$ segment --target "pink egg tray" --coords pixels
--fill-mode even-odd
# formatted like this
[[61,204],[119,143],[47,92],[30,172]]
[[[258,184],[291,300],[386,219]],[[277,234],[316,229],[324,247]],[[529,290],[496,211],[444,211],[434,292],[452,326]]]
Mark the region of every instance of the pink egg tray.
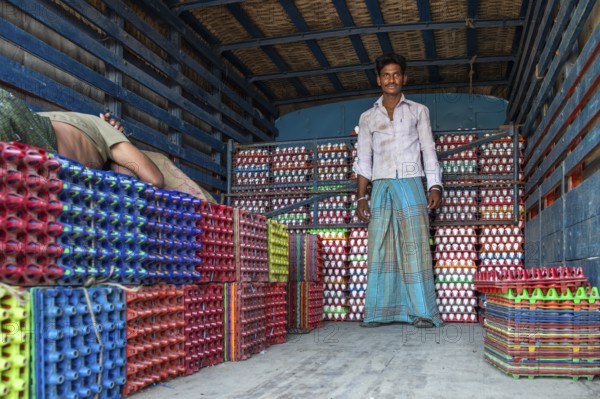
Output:
[[559,289],[576,288],[582,286],[588,286],[589,283],[581,267],[544,267],[540,268],[507,270],[478,271],[475,275],[474,283],[478,291],[488,293],[507,293],[509,288],[515,289],[520,294],[524,289],[539,288],[555,288]]

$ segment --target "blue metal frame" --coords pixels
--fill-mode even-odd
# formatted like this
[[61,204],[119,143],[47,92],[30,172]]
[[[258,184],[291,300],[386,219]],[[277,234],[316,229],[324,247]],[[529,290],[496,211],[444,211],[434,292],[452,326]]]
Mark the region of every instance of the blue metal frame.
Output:
[[[528,145],[525,151],[525,155],[528,160],[531,156],[533,150],[539,147],[539,143],[543,138],[542,133],[548,129],[548,124],[553,121],[558,111],[564,104],[566,95],[571,96],[574,91],[574,84],[582,84],[580,75],[583,68],[592,67],[592,74],[597,76],[600,71],[598,49],[600,41],[600,27],[597,27],[581,52],[571,72],[564,81],[560,90],[553,99],[549,107],[544,116],[528,139]],[[529,131],[533,118],[529,116],[523,128]],[[595,53],[594,60],[590,59]]]
[[[304,41],[312,39],[320,39],[346,37],[353,35],[370,34],[382,34],[394,32],[421,31],[448,29],[465,29],[465,21],[447,21],[445,22],[424,22],[395,24],[375,23],[375,25],[338,28],[329,30],[287,35],[275,37],[258,38],[246,40],[238,42],[223,44],[216,46],[216,50],[221,53],[227,51],[246,48],[253,48],[278,44],[283,44]],[[524,22],[523,18],[517,18],[513,19],[500,19],[478,20],[473,21],[474,28],[497,27],[523,26]]]
[[[521,82],[534,74],[537,67],[534,62],[542,51],[542,43],[547,43],[546,39],[552,25],[551,21],[552,21],[556,4],[558,4],[558,0],[551,0],[546,3],[546,7],[536,34],[534,42],[529,53],[527,54],[523,54],[525,61],[525,65],[520,77]],[[521,98],[525,91],[520,88],[518,90],[512,92],[513,98],[509,97],[509,103],[515,105],[512,110],[510,108],[508,114],[514,117],[518,107],[514,104],[520,104]],[[531,84],[538,85],[539,83],[537,79],[531,81]],[[558,17],[561,17],[560,13],[564,11],[562,8]]]
[[[427,59],[436,59],[437,57],[435,38],[433,31],[429,30],[422,30],[422,35],[425,46],[425,51]],[[421,22],[431,22],[432,20],[429,0],[417,0],[418,11]],[[439,73],[439,69],[434,65],[429,65],[428,67],[429,81],[434,83],[439,82],[440,78]]]
[[196,9],[201,9],[216,6],[220,6],[235,3],[241,3],[246,0],[192,0],[190,1],[173,1],[170,7],[174,12],[178,14],[185,11]]
[[[515,31],[511,51],[514,55],[521,47],[524,39],[523,34],[523,26],[519,26],[515,28]],[[527,13],[529,9],[529,0],[522,0],[521,6],[519,14],[520,18],[525,20]],[[512,76],[512,71],[515,65],[511,63],[507,66],[506,76]]]
[[[371,88],[373,89],[357,90],[349,90],[340,92],[336,92],[319,95],[303,97],[297,97],[273,101],[275,105],[284,105],[340,98],[345,97],[381,94],[381,88]],[[428,84],[409,85],[403,86],[403,91],[450,88],[476,86],[498,86],[507,85],[508,81],[506,80],[493,80],[491,81],[455,82],[434,83]]]
[[[569,16],[569,23],[566,29],[562,33],[560,44],[558,49],[550,49],[547,45],[544,49],[540,58],[547,52],[551,52],[554,57],[552,62],[545,75],[542,83],[539,87],[534,84],[530,84],[523,101],[518,104],[520,109],[523,109],[522,104],[528,105],[527,109],[527,113],[520,113],[515,120],[520,124],[523,118],[528,118],[537,116],[543,105],[551,94],[551,89],[559,75],[560,70],[569,57],[572,47],[577,40],[585,22],[596,2],[592,0],[581,0],[578,4],[574,12]],[[525,130],[522,131],[527,136],[529,132]],[[531,80],[536,80],[535,75]],[[536,98],[532,101],[533,95]]]
[[[470,57],[475,55],[477,46],[477,36],[476,29],[467,27],[467,55]],[[479,0],[467,0],[467,17],[471,20],[477,20],[478,14]]]
[[[372,20],[375,25],[385,25],[385,22],[379,6],[379,2],[376,0],[365,0],[367,8]],[[383,32],[378,32],[377,35],[381,48],[383,53],[391,53],[394,51],[391,42],[387,33]]]
[[[338,73],[374,70],[374,65],[372,61],[365,64],[347,65],[307,70],[300,70],[283,73],[277,73],[258,75],[251,75],[247,78],[249,82],[254,82],[291,77],[308,76],[314,76],[321,75],[325,72]],[[407,61],[407,66],[410,67],[434,65],[452,65],[469,64],[472,58],[446,58],[448,59],[420,60]],[[483,56],[475,58],[475,63],[487,63],[510,62],[514,62],[516,56],[512,55],[501,55],[499,56]]]
[[[530,4],[530,9],[528,10],[527,23],[524,29],[525,35],[519,49],[519,58],[515,66],[512,71],[512,74],[509,78],[509,105],[517,92],[520,88],[520,81],[524,78],[522,71],[526,62],[530,60],[531,49],[535,35],[541,22],[540,16],[542,8],[542,1],[538,1]],[[510,116],[507,116],[507,120],[512,120]]]
[[[301,32],[309,32],[310,30],[299,11],[292,0],[280,0],[280,3],[296,27]],[[320,66],[325,69],[330,67],[329,62],[316,41],[317,40],[307,40],[306,44],[312,52]],[[343,86],[336,75],[332,73],[327,73],[326,75],[336,90],[343,90]]]
[[[205,57],[216,67],[218,68],[241,89],[243,90],[272,115],[279,114],[275,107],[260,95],[241,77],[224,63],[222,59],[211,49],[203,43],[203,39],[192,30],[182,23],[178,16],[174,13],[163,3],[152,0],[140,0],[148,10],[165,20],[168,24],[179,32],[189,45]],[[126,4],[123,4],[122,8],[126,8]]]
[[[230,4],[226,6],[228,9],[246,31],[252,36],[256,38],[264,36],[241,7],[237,4]],[[280,71],[285,71],[290,70],[288,66],[275,49],[270,46],[264,46],[262,49]],[[292,78],[288,80],[295,88],[300,95],[307,95],[308,92],[301,82],[297,78]]]
[[[212,115],[196,105],[175,94],[167,87],[154,78],[112,52],[96,39],[82,33],[79,28],[59,14],[47,8],[38,0],[32,0],[28,3],[35,3],[37,8],[30,8],[15,0],[9,0],[12,4],[43,24],[77,44],[135,80],[185,109],[228,136],[243,142],[249,141],[235,130],[217,119]],[[211,145],[221,151],[225,149],[224,143],[213,138],[211,134],[203,131],[199,128],[173,117],[166,111],[139,96],[120,87],[111,82],[103,76],[74,61],[66,70],[91,83],[126,103],[143,104],[139,108],[152,115],[158,116],[173,128],[196,135],[198,139]],[[118,40],[135,49],[152,60],[157,57],[147,51],[143,51],[141,44],[118,29],[107,19],[96,11],[90,14],[96,18],[96,23]],[[41,58],[53,56],[52,62],[56,63],[72,61],[61,53],[46,44],[45,49],[38,54]],[[159,65],[167,69],[173,69],[161,59]],[[87,4],[87,9],[96,10]],[[32,41],[42,42],[32,37]]]
[[[0,55],[0,62],[3,66],[0,70],[0,81],[5,82],[46,100],[68,109],[83,113],[94,114],[103,109],[103,105],[79,93],[71,88],[58,83],[35,71],[29,69],[5,57]],[[224,176],[224,168],[208,160],[198,152],[188,149],[184,149],[168,142],[162,133],[152,130],[136,121],[124,118],[123,122],[127,127],[127,132],[131,132],[130,137],[160,148],[170,153],[184,157],[202,167]],[[213,186],[222,190],[225,190],[225,181],[219,180],[214,182]],[[209,176],[202,173],[202,180],[206,181]],[[6,32],[0,28],[1,33]],[[0,24],[5,22],[1,19]]]
[[[373,66],[369,56],[359,35],[348,35],[349,38],[354,48],[359,60],[363,64],[369,64],[372,69],[366,71],[367,76],[372,87],[377,87],[377,82],[375,73],[373,70]],[[333,3],[342,22],[345,27],[354,27],[354,22],[346,4],[346,0],[333,0]]]
[[[70,5],[80,14],[91,20],[95,21],[104,31],[112,36],[121,43],[139,54],[192,94],[196,96],[217,111],[222,113],[243,127],[261,140],[269,140],[273,138],[266,134],[240,115],[216,101],[211,94],[204,91],[194,82],[184,76],[170,64],[132,38],[114,24],[95,9],[78,2],[74,2]],[[206,78],[213,87],[219,88],[224,85],[205,68],[195,61],[190,65],[187,61],[193,61],[192,57],[187,57],[166,39],[155,31],[132,11],[122,6],[122,2],[118,0],[103,0],[116,13],[121,16],[146,35],[166,52],[175,60],[193,69],[198,75]],[[228,92],[232,94],[232,99],[252,115],[257,116],[251,106],[229,88]],[[201,109],[197,111],[187,111],[197,114],[204,121],[219,129],[211,122],[222,123],[211,114]],[[272,134],[277,130],[273,125],[265,125]]]
[[[202,24],[189,12],[185,11],[180,14],[179,18],[186,23],[201,36],[207,41],[211,48],[215,48],[218,44],[218,39]],[[228,61],[245,76],[252,74],[252,71],[230,52],[222,53],[222,57]],[[261,82],[255,84],[256,88],[264,94],[267,99],[273,99],[275,96],[268,86]],[[269,107],[273,109],[270,113],[276,116],[278,113],[273,106],[269,102]]]
[[[571,144],[575,138],[579,136],[584,128],[594,120],[600,112],[600,92],[596,92],[596,94],[591,98],[583,109],[578,113],[577,117],[562,136],[559,142],[544,159],[536,170],[527,181],[525,194],[529,194],[534,189],[543,178],[546,173],[550,170],[550,167],[558,162],[562,155],[566,153],[567,149]],[[560,129],[563,125],[559,125],[570,115],[569,109],[573,109],[578,103],[579,98],[572,98],[565,106],[564,118],[558,118],[555,122],[556,129]],[[526,166],[530,169],[534,163],[530,160]]]

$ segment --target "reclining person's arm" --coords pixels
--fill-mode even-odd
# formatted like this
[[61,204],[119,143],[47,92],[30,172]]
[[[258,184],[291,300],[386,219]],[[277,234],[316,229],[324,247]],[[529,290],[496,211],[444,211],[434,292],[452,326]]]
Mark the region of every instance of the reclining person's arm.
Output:
[[154,186],[160,188],[164,188],[164,176],[153,161],[151,160],[135,146],[129,142],[123,142],[113,145],[111,148],[113,163],[110,168],[121,173],[134,174],[137,178]]

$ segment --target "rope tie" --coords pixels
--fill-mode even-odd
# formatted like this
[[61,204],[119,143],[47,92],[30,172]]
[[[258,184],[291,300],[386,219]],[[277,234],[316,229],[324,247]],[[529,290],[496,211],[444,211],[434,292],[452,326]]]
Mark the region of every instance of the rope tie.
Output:
[[24,288],[11,286],[0,282],[0,288],[4,289],[22,306],[26,306],[29,301],[29,293]]
[[[91,318],[93,327],[97,342],[100,346],[100,351],[98,360],[101,367],[103,363],[103,357],[104,345],[101,337],[97,327],[97,323],[94,312],[93,313],[92,305],[87,287],[84,287],[83,289],[86,302],[88,307],[88,311]],[[97,385],[101,388],[102,372],[97,373]],[[98,399],[100,392],[97,392],[94,396],[95,399]]]
[[474,69],[474,65],[477,57],[477,55],[475,55],[470,59],[469,64],[470,68],[469,75],[469,94],[472,95],[473,93],[473,77],[475,73]]
[[539,75],[539,64],[536,64],[535,71],[535,76],[536,80],[540,80],[544,79],[545,75]]
[[468,28],[475,29],[475,27],[474,20],[471,18],[467,18],[465,21],[465,26]]

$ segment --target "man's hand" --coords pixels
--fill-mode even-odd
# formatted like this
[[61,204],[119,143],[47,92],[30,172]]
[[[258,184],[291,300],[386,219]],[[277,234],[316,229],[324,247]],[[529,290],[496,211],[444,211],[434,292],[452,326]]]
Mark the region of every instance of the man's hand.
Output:
[[370,210],[368,202],[365,198],[357,202],[356,214],[360,220],[364,222],[368,222],[369,220],[370,214]]
[[99,114],[99,117],[103,120],[108,123],[115,129],[123,133],[125,132],[125,130],[121,123],[115,119],[111,117],[111,112],[107,111],[104,113]]
[[[434,186],[429,190],[428,197],[428,209],[436,209],[440,207],[442,203],[442,194],[441,187],[439,186]],[[440,189],[435,189],[436,187]]]

